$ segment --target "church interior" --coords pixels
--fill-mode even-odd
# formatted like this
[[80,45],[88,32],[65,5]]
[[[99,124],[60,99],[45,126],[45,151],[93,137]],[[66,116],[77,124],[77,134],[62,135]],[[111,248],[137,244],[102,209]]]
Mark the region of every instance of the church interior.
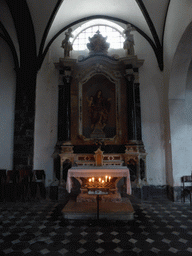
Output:
[[192,4],[190,0],[96,0],[42,0],[38,1],[26,0],[0,0],[0,7],[0,161],[0,231],[0,252],[4,255],[167,255],[190,255],[192,251],[192,157],[192,113],[192,25]]

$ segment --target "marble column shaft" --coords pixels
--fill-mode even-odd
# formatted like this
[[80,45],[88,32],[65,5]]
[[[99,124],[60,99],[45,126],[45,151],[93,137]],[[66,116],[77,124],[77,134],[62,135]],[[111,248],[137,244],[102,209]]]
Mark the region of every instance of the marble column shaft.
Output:
[[58,123],[58,141],[62,142],[66,141],[70,141],[71,137],[71,110],[70,103],[71,105],[70,94],[70,83],[65,82],[65,84],[63,85],[59,85],[59,96]]
[[141,135],[141,120],[140,101],[139,83],[134,83],[134,76],[132,76],[131,79],[127,79],[127,109],[128,135],[128,139],[131,140],[142,140]]

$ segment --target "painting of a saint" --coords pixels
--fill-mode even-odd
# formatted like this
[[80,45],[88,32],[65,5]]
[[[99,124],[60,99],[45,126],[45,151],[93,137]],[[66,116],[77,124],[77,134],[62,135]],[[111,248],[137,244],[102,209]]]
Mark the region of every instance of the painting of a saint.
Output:
[[100,74],[99,74],[90,78],[87,82],[82,85],[82,135],[87,138],[113,138],[116,134],[116,87],[115,83],[113,83],[106,77]]
[[96,128],[102,130],[103,130],[107,123],[111,105],[110,100],[111,102],[111,98],[106,99],[108,98],[103,97],[102,90],[98,90],[94,96],[90,96],[89,100],[87,97],[90,116],[91,122],[91,128],[92,130]]

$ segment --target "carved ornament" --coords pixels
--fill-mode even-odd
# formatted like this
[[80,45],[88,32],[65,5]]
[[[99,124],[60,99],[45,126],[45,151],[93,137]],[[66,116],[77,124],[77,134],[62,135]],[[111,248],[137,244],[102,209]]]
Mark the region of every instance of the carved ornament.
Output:
[[95,35],[91,38],[89,36],[89,41],[91,42],[87,44],[87,48],[88,48],[90,52],[89,54],[92,55],[100,53],[105,54],[107,54],[109,46],[110,46],[110,44],[106,42],[107,38],[108,37],[104,37],[100,34],[99,30],[98,30]]
[[94,159],[95,157],[96,162],[96,166],[103,166],[103,160],[104,156],[103,155],[104,151],[102,151],[99,147],[95,152]]

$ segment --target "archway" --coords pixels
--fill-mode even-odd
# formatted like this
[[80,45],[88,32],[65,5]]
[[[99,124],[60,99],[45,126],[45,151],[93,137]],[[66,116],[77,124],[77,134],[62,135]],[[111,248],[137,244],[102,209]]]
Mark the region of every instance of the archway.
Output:
[[181,176],[186,175],[190,175],[192,168],[192,158],[188,156],[190,156],[190,152],[192,149],[189,142],[192,142],[192,133],[189,132],[189,128],[192,124],[191,123],[192,115],[188,110],[191,105],[190,102],[190,92],[192,88],[192,84],[190,83],[188,78],[191,77],[192,70],[190,65],[191,61],[192,53],[192,23],[190,23],[186,29],[178,45],[173,61],[170,77],[169,92],[168,97],[169,105],[170,129],[170,133],[172,156],[173,178],[174,200],[180,200],[180,193],[176,193],[177,187],[181,185]]

